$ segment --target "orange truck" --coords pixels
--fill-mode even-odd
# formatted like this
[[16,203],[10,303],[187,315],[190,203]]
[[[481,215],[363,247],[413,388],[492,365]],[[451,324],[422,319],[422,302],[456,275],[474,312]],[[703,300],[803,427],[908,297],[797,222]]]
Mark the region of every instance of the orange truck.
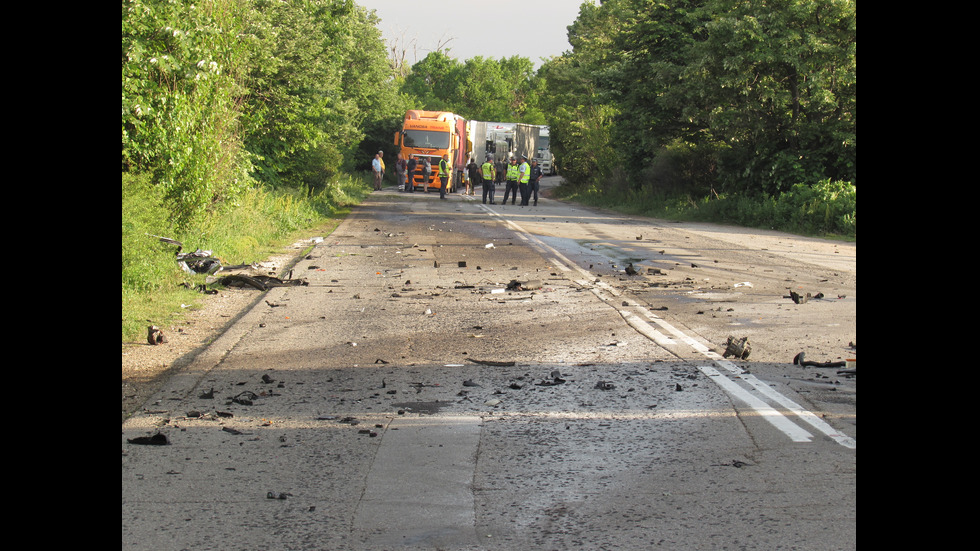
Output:
[[416,189],[426,186],[421,168],[423,158],[428,156],[432,169],[428,187],[438,189],[441,183],[438,177],[439,171],[439,161],[447,154],[452,174],[447,184],[447,193],[455,192],[462,180],[462,176],[467,162],[465,150],[467,146],[466,119],[451,112],[438,111],[408,110],[405,115],[403,127],[394,137],[394,144],[400,148],[399,156],[407,161],[412,155],[419,161],[415,174],[409,175],[409,181]]

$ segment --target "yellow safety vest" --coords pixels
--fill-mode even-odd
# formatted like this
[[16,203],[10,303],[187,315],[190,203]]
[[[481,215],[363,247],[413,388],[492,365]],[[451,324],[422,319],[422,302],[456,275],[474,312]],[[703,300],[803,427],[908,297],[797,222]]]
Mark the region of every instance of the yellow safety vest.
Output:
[[447,177],[451,174],[448,167],[448,163],[445,159],[441,159],[439,165],[439,177]]
[[483,164],[481,168],[482,168],[482,172],[484,180],[492,180],[494,176],[494,169],[493,164],[488,161]]
[[507,172],[507,180],[512,181],[516,181],[518,176],[518,167],[512,164],[508,165]]
[[519,168],[523,170],[520,177],[520,183],[529,183],[530,168],[527,162],[523,162]]

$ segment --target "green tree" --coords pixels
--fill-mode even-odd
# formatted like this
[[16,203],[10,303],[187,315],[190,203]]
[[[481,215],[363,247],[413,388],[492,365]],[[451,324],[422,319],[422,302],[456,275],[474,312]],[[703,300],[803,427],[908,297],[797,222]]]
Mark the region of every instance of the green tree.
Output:
[[511,93],[508,81],[498,60],[477,56],[467,60],[458,68],[456,94],[452,102],[454,110],[470,119],[488,121],[509,121],[514,118],[510,108]]
[[613,123],[619,112],[618,107],[610,98],[608,88],[599,84],[617,54],[613,40],[620,21],[617,2],[606,2],[601,6],[585,2],[581,5],[578,18],[568,28],[568,38],[574,50],[544,63],[538,73],[541,83],[537,86],[539,108],[545,115],[550,128],[551,144],[560,170],[569,185],[581,187],[591,186],[598,190],[606,186],[623,160],[614,144],[612,135]]
[[175,224],[184,224],[231,200],[250,184],[248,157],[242,146],[239,118],[239,101],[243,94],[241,75],[245,66],[245,51],[236,41],[245,4],[238,0],[206,0],[194,3],[175,0],[123,0],[122,5],[122,168],[124,172],[150,174],[153,184],[163,188],[162,196],[173,211]]
[[275,185],[319,187],[335,173],[343,161],[344,146],[359,140],[357,105],[343,94],[342,83],[351,41],[350,35],[356,11],[355,5],[349,0],[256,0],[248,35],[252,49],[250,91],[245,108],[248,132],[245,145],[256,157],[257,176],[264,184]]
[[688,97],[696,95],[702,100],[691,104],[685,114],[729,148],[721,158],[721,176],[728,189],[762,192],[772,195],[800,183],[814,184],[826,178],[855,182],[856,171],[856,16],[854,0],[713,0],[705,6],[711,16],[705,27],[705,40],[693,44],[682,76]]
[[429,53],[426,57],[412,66],[411,72],[404,80],[403,91],[417,101],[417,108],[436,111],[454,111],[457,107],[461,74],[459,61],[438,50]]

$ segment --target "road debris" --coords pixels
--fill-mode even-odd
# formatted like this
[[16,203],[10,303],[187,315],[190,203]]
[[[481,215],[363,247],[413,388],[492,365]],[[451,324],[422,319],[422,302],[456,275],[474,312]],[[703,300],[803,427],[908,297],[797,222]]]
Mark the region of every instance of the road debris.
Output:
[[237,404],[250,406],[253,405],[253,401],[259,396],[253,392],[249,391],[244,391],[233,397],[231,399],[232,402]]
[[545,379],[535,384],[538,386],[554,386],[562,384],[566,382],[566,379],[563,378],[559,370],[553,370],[550,374],[551,379]]
[[846,367],[846,361],[818,362],[805,360],[805,352],[801,352],[794,357],[793,362],[794,365],[799,365],[803,367]]
[[751,351],[751,347],[748,342],[748,338],[744,337],[737,339],[732,336],[729,336],[727,342],[726,349],[723,354],[723,358],[726,358],[730,356],[743,360],[747,359]]
[[153,325],[148,326],[148,331],[147,340],[150,345],[157,345],[169,342],[168,341],[167,338],[157,326]]
[[479,364],[483,365],[501,367],[507,367],[514,366],[516,362],[510,361],[502,361],[482,360],[478,360],[470,358],[467,358],[468,361]]
[[288,278],[284,279],[271,276],[236,274],[229,274],[218,279],[214,282],[226,287],[233,286],[249,286],[259,290],[264,291],[274,287],[295,286],[309,286],[309,281],[304,278],[294,279]]
[[811,299],[820,299],[824,298],[824,294],[819,292],[814,295],[807,293],[803,295],[791,290],[788,298],[790,298],[797,304],[803,304],[807,302]]
[[169,445],[170,443],[165,435],[161,433],[157,433],[152,436],[139,437],[131,439],[127,439],[127,442],[138,445]]

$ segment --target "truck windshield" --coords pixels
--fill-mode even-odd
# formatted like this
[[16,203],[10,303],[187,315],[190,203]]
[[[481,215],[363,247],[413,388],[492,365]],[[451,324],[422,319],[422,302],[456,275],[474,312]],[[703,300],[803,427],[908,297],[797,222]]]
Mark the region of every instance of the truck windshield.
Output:
[[406,130],[404,133],[404,140],[403,145],[407,147],[420,148],[445,149],[449,147],[450,136],[448,132],[417,130]]

